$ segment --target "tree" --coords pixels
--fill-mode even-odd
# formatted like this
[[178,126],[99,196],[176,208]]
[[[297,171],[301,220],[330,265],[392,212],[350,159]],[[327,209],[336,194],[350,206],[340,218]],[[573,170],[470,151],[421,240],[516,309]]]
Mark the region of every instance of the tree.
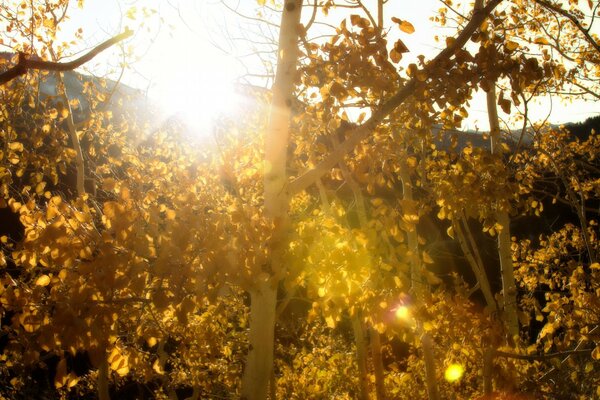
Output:
[[[41,364],[60,394],[122,396],[127,381],[142,384],[159,397],[181,398],[241,396],[248,399],[317,397],[402,398],[408,393],[429,398],[471,397],[518,391],[547,395],[561,392],[550,383],[564,368],[566,390],[593,397],[594,384],[580,384],[582,373],[594,378],[599,354],[597,322],[597,134],[578,141],[548,125],[531,123],[527,104],[539,94],[563,92],[575,84],[585,88],[579,95],[594,96],[595,37],[587,31],[576,10],[541,1],[530,18],[523,3],[478,2],[467,15],[449,6],[436,17],[444,25],[455,11],[458,34],[443,41],[445,47],[431,60],[418,56],[405,65],[405,38],[387,43],[396,34],[408,35],[415,29],[406,16],[392,17],[390,30],[385,28],[383,1],[377,1],[377,16],[361,1],[352,1],[327,39],[310,39],[321,17],[335,9],[332,0],[309,5],[297,0],[281,3],[281,19],[274,87],[253,98],[268,105],[268,113],[257,112],[222,120],[215,130],[216,148],[208,154],[186,146],[176,125],[168,123],[149,133],[137,116],[111,109],[105,98],[122,101],[112,83],[81,76],[81,97],[60,88],[76,75],[55,75],[58,97],[35,97],[32,86],[50,74],[38,70],[4,85],[2,135],[7,140],[0,156],[2,205],[17,214],[24,233],[2,237],[0,300],[3,314],[2,377],[8,397],[28,386],[33,366]],[[56,29],[61,13],[51,5],[31,12],[50,13],[52,24],[15,24],[31,49],[43,42],[42,65],[53,66],[65,51],[44,30]],[[476,90],[487,91],[491,144],[481,134],[458,133]],[[573,219],[534,236],[514,228],[521,217],[541,223],[553,203],[565,206]],[[446,272],[438,243],[450,242],[460,255],[451,257],[473,274]],[[502,132],[500,113],[522,117],[521,138],[511,145],[508,132]],[[564,58],[584,69],[566,75]],[[491,238],[499,240],[499,248],[485,248]],[[84,369],[76,367],[78,357],[90,361]],[[468,299],[481,289],[483,302]],[[308,303],[293,311],[294,302]]]

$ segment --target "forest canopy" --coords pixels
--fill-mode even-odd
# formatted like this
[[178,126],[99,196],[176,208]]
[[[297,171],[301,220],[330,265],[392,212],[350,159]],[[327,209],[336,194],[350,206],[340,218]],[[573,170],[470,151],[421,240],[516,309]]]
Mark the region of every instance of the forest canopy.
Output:
[[[534,111],[540,101],[559,104],[575,116],[578,105],[595,105],[600,97],[600,42],[596,20],[600,15],[600,1],[511,0],[439,1],[430,17],[437,29],[418,33],[417,12],[392,0],[256,0],[249,9],[224,0],[215,6],[255,28],[250,34],[222,30],[220,40],[253,50],[240,59],[247,71],[235,85],[240,105],[210,110],[219,93],[190,85],[186,98],[199,97],[197,113],[213,114],[210,128],[191,125],[177,115],[164,119],[158,102],[148,101],[144,92],[124,83],[135,71],[137,39],[152,40],[151,18],[174,24],[163,15],[141,0],[121,16],[139,28],[120,28],[91,44],[84,25],[65,41],[63,27],[73,25],[74,7],[84,14],[89,6],[82,0],[5,1],[0,11],[0,138],[0,398],[197,399],[533,399],[544,398],[581,399],[600,398],[600,274],[598,218],[600,211],[600,116],[558,126],[549,115]],[[101,53],[119,67],[106,76],[84,69]],[[470,114],[484,109],[489,129],[466,129]],[[438,48],[422,53],[411,36],[431,34]]]

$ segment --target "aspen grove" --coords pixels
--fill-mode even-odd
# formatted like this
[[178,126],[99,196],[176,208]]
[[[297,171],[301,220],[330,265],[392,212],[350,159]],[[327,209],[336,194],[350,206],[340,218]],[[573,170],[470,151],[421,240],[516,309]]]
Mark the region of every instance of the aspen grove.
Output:
[[[252,24],[276,30],[264,66],[266,79],[238,85],[250,107],[218,116],[210,136],[215,145],[199,145],[190,138],[190,128],[171,120],[154,122],[157,105],[142,101],[145,94],[124,84],[135,53],[126,43],[148,30],[127,29],[81,53],[86,26],[67,41],[59,40],[73,7],[87,12],[84,0],[6,0],[0,9],[0,43],[6,50],[0,62],[0,398],[197,399],[539,399],[588,399],[600,397],[600,254],[598,220],[600,212],[600,118],[558,126],[531,109],[544,98],[568,108],[600,100],[600,1],[511,0],[439,1],[431,17],[437,50],[427,57],[415,50],[414,5],[394,0],[256,0]],[[101,52],[122,61],[110,79],[81,72]],[[485,110],[489,129],[467,130],[465,122],[474,108]],[[154,10],[127,15],[141,24]],[[206,96],[201,87],[192,89],[198,97]]]

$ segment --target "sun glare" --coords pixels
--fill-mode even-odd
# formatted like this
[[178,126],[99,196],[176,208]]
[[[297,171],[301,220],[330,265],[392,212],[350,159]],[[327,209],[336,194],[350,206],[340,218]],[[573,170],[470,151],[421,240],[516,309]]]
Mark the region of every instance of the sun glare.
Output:
[[464,373],[464,368],[463,366],[459,364],[453,363],[448,366],[445,372],[445,379],[449,382],[454,382],[459,381],[462,377]]
[[411,315],[410,311],[407,306],[402,305],[398,307],[395,311],[396,318],[403,321],[407,322],[411,320]]
[[[197,136],[209,136],[212,126],[215,119],[222,115],[232,116],[236,111],[239,100],[234,87],[235,72],[227,66],[227,59],[208,54],[207,48],[202,48],[202,42],[197,45],[198,51],[187,55],[178,60],[173,57],[169,57],[159,63],[156,67],[156,71],[164,71],[159,76],[153,89],[153,98],[158,101],[162,113],[168,118],[174,116],[179,119]],[[173,49],[164,48],[166,54],[171,53]]]
[[235,59],[218,48],[212,43],[208,33],[202,30],[191,31],[189,25],[196,18],[201,16],[193,17],[194,13],[190,11],[187,23],[163,28],[169,32],[161,32],[149,47],[149,51],[144,57],[144,67],[143,74],[150,80],[149,95],[160,109],[160,117],[164,119],[175,118],[186,125],[187,129],[197,137],[208,137],[211,133],[214,120],[222,115],[233,117],[240,103],[240,97],[236,93],[235,80],[240,75],[239,66]]

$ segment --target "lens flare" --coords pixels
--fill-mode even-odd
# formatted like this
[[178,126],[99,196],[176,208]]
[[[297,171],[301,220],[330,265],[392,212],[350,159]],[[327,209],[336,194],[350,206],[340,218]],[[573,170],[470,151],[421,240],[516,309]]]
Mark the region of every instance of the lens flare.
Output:
[[454,382],[459,381],[462,377],[464,373],[464,368],[462,365],[454,363],[448,366],[445,372],[445,379],[449,382]]
[[407,306],[402,305],[404,306],[399,306],[395,311],[396,318],[405,321],[409,321],[411,318],[410,312]]

